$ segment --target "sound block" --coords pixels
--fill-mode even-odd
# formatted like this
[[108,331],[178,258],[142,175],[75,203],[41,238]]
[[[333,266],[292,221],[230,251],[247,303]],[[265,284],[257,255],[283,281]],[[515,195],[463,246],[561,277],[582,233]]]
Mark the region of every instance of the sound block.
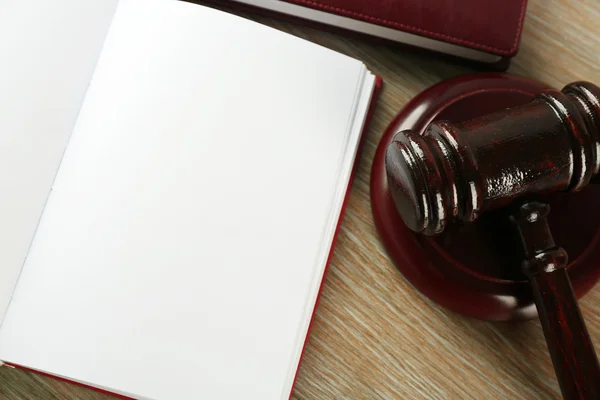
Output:
[[[395,208],[388,190],[384,161],[386,150],[397,132],[408,129],[422,134],[428,125],[436,120],[463,121],[528,102],[542,91],[551,87],[532,79],[500,73],[487,73],[462,76],[436,84],[418,95],[401,110],[388,127],[379,144],[373,161],[370,186],[372,210],[377,229],[389,255],[402,274],[416,289],[435,302],[453,311],[467,316],[486,320],[503,321],[537,318],[537,313],[530,285],[521,271],[523,255],[517,232],[508,219],[507,210],[500,210],[485,214],[474,223],[449,226],[441,235],[432,237],[416,234],[406,227]],[[557,193],[545,198],[551,206],[549,222],[556,243],[567,251],[570,260],[567,269],[576,295],[579,299],[594,286],[600,277],[600,206],[600,185],[591,184],[578,193]]]

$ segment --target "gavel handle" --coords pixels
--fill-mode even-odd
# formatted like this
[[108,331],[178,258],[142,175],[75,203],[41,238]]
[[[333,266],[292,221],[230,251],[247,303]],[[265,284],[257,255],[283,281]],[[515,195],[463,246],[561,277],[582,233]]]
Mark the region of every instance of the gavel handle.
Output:
[[523,205],[513,216],[513,221],[517,224],[525,250],[527,259],[523,264],[524,271],[530,280],[539,316],[560,388],[564,399],[600,399],[600,367],[595,350],[584,321],[566,269],[568,258],[565,251],[555,245],[546,218],[549,212],[549,205],[532,201]]
[[565,268],[560,268],[554,271],[539,273],[530,277],[536,304],[546,340],[564,399],[600,399],[600,369],[593,344],[591,341]]

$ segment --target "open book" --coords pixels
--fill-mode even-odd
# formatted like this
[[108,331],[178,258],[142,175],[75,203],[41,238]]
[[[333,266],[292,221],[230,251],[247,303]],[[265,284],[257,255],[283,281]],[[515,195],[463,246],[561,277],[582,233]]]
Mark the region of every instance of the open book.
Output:
[[357,60],[254,22],[199,5],[171,0],[6,0],[0,3],[0,260],[0,360],[9,365],[27,368],[124,396],[148,399],[278,399],[289,398],[348,189],[361,137],[380,81]]

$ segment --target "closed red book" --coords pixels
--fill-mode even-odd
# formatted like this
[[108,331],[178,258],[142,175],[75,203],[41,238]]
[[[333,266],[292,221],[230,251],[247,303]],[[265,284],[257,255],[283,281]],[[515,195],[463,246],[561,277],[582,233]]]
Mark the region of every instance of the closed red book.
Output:
[[459,1],[437,0],[399,0],[395,1],[381,0],[227,0],[235,3],[315,22],[322,25],[359,33],[397,43],[488,64],[497,64],[508,61],[517,54],[527,5],[527,0],[465,0]]

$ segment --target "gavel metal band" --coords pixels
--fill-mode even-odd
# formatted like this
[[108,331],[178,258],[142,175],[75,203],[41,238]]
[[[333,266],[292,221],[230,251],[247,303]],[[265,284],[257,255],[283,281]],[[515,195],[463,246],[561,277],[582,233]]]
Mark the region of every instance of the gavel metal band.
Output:
[[537,96],[528,104],[465,122],[454,124],[447,122],[433,123],[422,136],[409,131],[399,132],[386,152],[386,167],[389,189],[397,210],[410,230],[428,235],[440,234],[450,222],[459,220],[467,222],[474,221],[483,212],[507,205],[517,198],[529,195],[538,195],[558,191],[576,191],[584,188],[600,170],[600,88],[588,82],[575,82],[564,87],[562,91],[548,90]]

